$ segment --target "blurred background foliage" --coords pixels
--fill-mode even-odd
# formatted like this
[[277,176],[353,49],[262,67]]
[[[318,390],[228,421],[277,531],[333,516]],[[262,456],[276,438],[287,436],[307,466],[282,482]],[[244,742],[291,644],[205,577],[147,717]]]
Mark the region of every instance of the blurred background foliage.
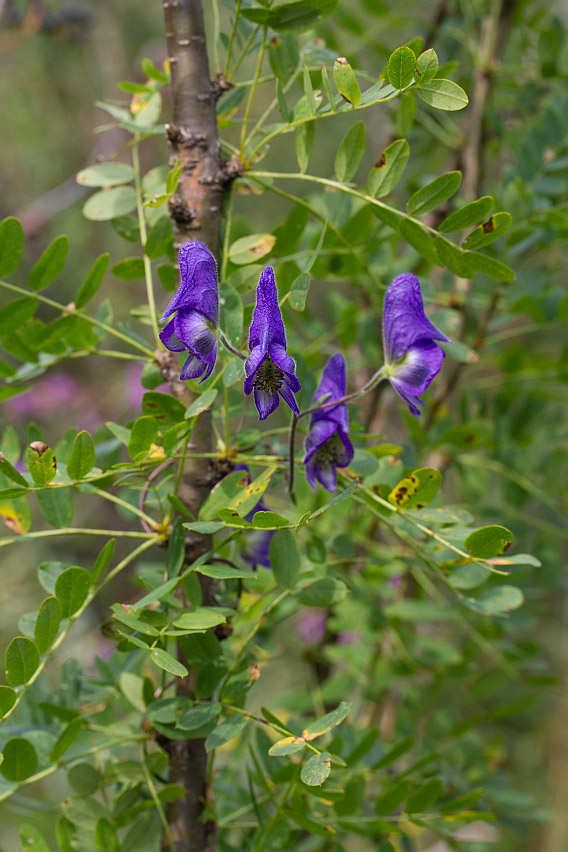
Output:
[[[372,210],[334,192],[312,192],[309,184],[278,185],[306,199],[360,248],[374,277],[385,287],[398,272],[410,269],[421,277],[427,300],[438,304],[431,318],[452,337],[463,336],[464,345],[430,389],[423,418],[416,422],[397,405],[389,388],[362,401],[357,421],[402,448],[401,462],[393,455],[379,461],[394,485],[406,467],[430,465],[443,470],[445,502],[474,507],[477,522],[502,522],[515,533],[516,550],[536,554],[542,566],[516,569],[514,580],[522,586],[526,603],[503,623],[478,621],[479,640],[453,626],[441,631],[422,625],[417,635],[394,609],[386,630],[381,605],[415,595],[416,575],[403,575],[386,542],[379,542],[359,588],[330,614],[306,608],[271,636],[260,634],[272,662],[263,675],[263,699],[284,711],[321,709],[340,700],[358,682],[376,707],[367,724],[380,726],[381,738],[418,734],[425,753],[446,747],[441,759],[447,782],[465,766],[469,785],[485,788],[489,807],[500,816],[497,832],[453,838],[451,848],[478,851],[492,841],[501,852],[558,852],[568,845],[568,741],[566,731],[566,483],[568,472],[566,238],[568,234],[568,13],[564,3],[502,2],[496,41],[485,55],[484,28],[493,0],[449,0],[430,5],[413,1],[342,0],[339,10],[316,30],[333,55],[347,56],[354,67],[379,75],[394,47],[418,36],[455,70],[452,76],[469,93],[471,104],[463,113],[435,113],[419,101],[415,113],[405,98],[364,111],[368,142],[360,173],[367,173],[393,138],[407,137],[412,151],[408,168],[394,195],[397,205],[440,172],[463,168],[462,202],[489,193],[513,218],[511,230],[495,244],[495,255],[516,269],[516,281],[502,287],[478,275],[473,286],[444,269],[432,267],[380,221]],[[75,174],[97,158],[107,159],[129,140],[125,131],[92,132],[109,118],[93,104],[103,99],[128,105],[129,97],[116,89],[117,80],[145,81],[139,62],[148,56],[161,68],[165,49],[161,3],[0,0],[0,100],[3,114],[0,166],[0,216],[17,215],[25,226],[29,269],[56,234],[68,233],[72,247],[59,284],[59,301],[72,301],[86,270],[102,250],[110,251],[113,265],[133,252],[110,223],[94,225],[80,214],[89,191],[75,182]],[[382,358],[372,306],[380,306],[379,289],[351,257],[342,253],[327,235],[314,267],[304,324],[290,329],[291,351],[298,352],[305,408],[315,385],[310,377],[339,343],[348,356],[352,387],[360,385]],[[95,358],[72,361],[38,377],[32,390],[3,404],[3,416],[23,439],[30,418],[57,443],[71,421],[96,433],[108,419],[125,423],[137,414],[140,401],[139,368],[117,364],[110,371]],[[317,246],[322,224],[302,219],[300,208],[268,192],[247,195],[244,184],[235,194],[231,239],[271,230],[278,238],[271,255],[284,293]],[[91,543],[61,540],[55,551],[41,543],[28,544],[25,559],[14,549],[2,550],[1,647],[16,633],[18,615],[40,604],[34,567],[47,557],[81,565],[90,559]],[[366,523],[354,527],[353,542],[335,534],[338,516],[328,514],[312,543],[313,555],[324,540],[333,559],[356,565],[370,534]],[[346,113],[316,127],[311,170],[323,176],[331,174],[338,145],[353,120]],[[107,617],[106,602],[98,602],[71,649],[90,669],[93,655],[111,647],[96,625]],[[119,318],[142,300],[141,283],[118,280],[109,272],[103,289]],[[297,171],[290,136],[278,139],[259,168]],[[58,790],[22,797],[3,825],[50,806]],[[155,136],[141,146],[143,172],[167,161],[166,140]],[[376,601],[376,623],[353,645],[353,627],[362,623],[369,591]],[[259,115],[273,98],[273,84],[260,84],[254,109]],[[257,58],[253,49],[240,68],[242,79],[251,78]],[[239,130],[228,118],[222,135],[238,146]],[[467,668],[480,640],[485,647],[474,675]],[[115,517],[104,504],[97,525],[117,526]],[[429,214],[437,228],[448,209]],[[484,104],[475,137],[477,100]],[[232,4],[220,2],[222,24]],[[212,9],[205,3],[209,28],[214,26]],[[157,295],[160,308],[170,299],[166,292]],[[253,285],[243,292],[250,305]]]

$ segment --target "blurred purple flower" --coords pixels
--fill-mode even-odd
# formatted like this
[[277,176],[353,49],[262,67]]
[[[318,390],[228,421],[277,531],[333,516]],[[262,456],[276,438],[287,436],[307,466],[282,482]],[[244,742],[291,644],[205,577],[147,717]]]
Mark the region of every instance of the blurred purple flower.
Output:
[[423,393],[440,370],[445,354],[434,341],[452,342],[428,320],[425,314],[419,282],[415,275],[404,273],[395,278],[386,292],[383,311],[383,342],[385,354],[385,363],[384,374],[397,392],[407,403],[414,416],[420,416],[418,405],[425,405],[417,396]]
[[80,383],[73,377],[65,373],[52,372],[38,379],[33,388],[9,400],[9,406],[14,413],[22,417],[51,416],[63,408],[68,408],[73,405],[81,389]]
[[280,395],[295,414],[300,414],[294,395],[302,388],[295,374],[295,363],[286,351],[286,339],[284,326],[279,305],[273,269],[267,266],[261,274],[257,290],[257,299],[249,335],[250,354],[245,363],[246,377],[243,390],[247,396],[254,390],[254,399],[259,415],[259,420],[264,420],[278,407]]
[[359,632],[356,630],[348,630],[340,632],[337,636],[337,644],[343,646],[349,646],[355,644],[359,640],[360,636]]
[[[313,413],[310,420],[310,431],[305,442],[306,454],[304,460],[307,481],[315,489],[317,479],[328,491],[335,491],[337,486],[337,467],[347,467],[353,459],[354,451],[349,436],[349,418],[346,403],[321,409]],[[335,353],[329,360],[323,372],[321,380],[314,396],[314,405],[325,395],[323,402],[332,402],[345,396],[346,381],[344,357],[339,353]]]
[[214,369],[217,355],[218,325],[218,286],[216,265],[213,256],[203,243],[196,241],[190,241],[181,246],[179,257],[181,284],[162,316],[162,320],[167,318],[177,311],[176,315],[164,328],[160,334],[160,338],[167,349],[173,352],[189,351],[189,356],[180,373],[180,379],[185,380],[202,377],[201,382],[205,381]]
[[318,644],[323,638],[325,634],[327,613],[325,610],[306,609],[301,615],[299,624],[298,631],[302,639],[308,643],[313,644]]
[[[275,530],[255,530],[245,532],[243,538],[244,538],[243,557],[252,567],[254,571],[259,564],[270,569],[271,565],[269,554],[270,542],[274,534]],[[251,523],[255,513],[259,511],[266,511],[267,509],[261,497],[255,507],[243,518]],[[247,474],[249,483],[250,483],[250,472],[247,464],[237,464],[232,471],[244,470]]]

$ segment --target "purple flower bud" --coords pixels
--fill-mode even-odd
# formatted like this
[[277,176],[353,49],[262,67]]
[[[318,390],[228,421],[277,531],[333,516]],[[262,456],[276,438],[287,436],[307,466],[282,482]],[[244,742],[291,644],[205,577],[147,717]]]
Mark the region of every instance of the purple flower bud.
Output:
[[383,311],[383,341],[385,356],[384,373],[396,391],[407,403],[414,416],[420,416],[418,405],[425,405],[417,396],[423,393],[440,370],[445,354],[434,341],[452,342],[428,320],[425,314],[419,281],[413,274],[405,273],[395,278],[386,292]]
[[247,396],[254,390],[254,399],[259,415],[259,420],[264,420],[278,407],[280,395],[295,414],[300,414],[294,395],[302,388],[295,374],[295,363],[286,351],[286,337],[278,299],[273,269],[267,266],[261,274],[257,290],[257,299],[249,335],[250,354],[245,363],[246,377],[243,390]]
[[182,380],[193,379],[202,376],[201,382],[205,381],[214,369],[217,355],[218,325],[218,286],[216,265],[213,256],[202,242],[190,241],[181,246],[179,257],[181,284],[165,311],[161,319],[165,319],[177,311],[176,315],[164,328],[160,334],[160,338],[167,349],[173,352],[189,350],[189,356],[179,375]]
[[[349,419],[346,403],[321,409],[313,413],[310,420],[310,430],[305,443],[306,454],[304,460],[307,481],[315,489],[317,479],[328,491],[335,491],[337,486],[337,467],[347,467],[353,459],[354,449],[348,436],[349,430]],[[329,360],[322,374],[322,378],[314,396],[314,405],[323,397],[322,403],[332,402],[345,396],[346,381],[344,357],[339,353],[335,353]]]

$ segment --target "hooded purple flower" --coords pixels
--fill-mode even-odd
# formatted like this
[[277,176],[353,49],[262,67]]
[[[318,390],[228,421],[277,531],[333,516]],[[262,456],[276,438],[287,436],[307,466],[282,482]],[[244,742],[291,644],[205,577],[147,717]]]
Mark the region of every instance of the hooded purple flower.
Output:
[[395,278],[386,292],[383,311],[383,341],[385,356],[384,374],[397,392],[408,404],[411,412],[416,416],[420,416],[420,410],[417,405],[425,405],[417,396],[423,393],[440,370],[445,354],[434,341],[452,342],[433,325],[425,315],[419,281],[413,274],[405,273]]
[[160,319],[165,319],[177,311],[176,316],[164,328],[160,334],[160,338],[167,349],[173,352],[189,351],[189,356],[179,375],[182,380],[193,379],[202,376],[202,383],[209,377],[215,365],[217,355],[218,295],[217,268],[213,256],[203,243],[196,241],[189,241],[182,245],[179,255],[179,260],[181,275],[181,285]]
[[[270,541],[276,530],[255,530],[244,532],[244,540],[243,557],[251,566],[255,571],[258,564],[270,569],[271,565],[269,554]],[[268,510],[261,498],[253,509],[243,518],[251,523],[256,512]],[[241,470],[246,471],[250,484],[250,472],[247,464],[237,464],[233,469],[233,471]]]
[[273,269],[267,266],[261,274],[257,290],[257,299],[249,335],[250,354],[245,363],[246,378],[244,385],[244,393],[248,396],[254,388],[254,399],[259,415],[259,420],[264,420],[278,407],[280,395],[295,414],[300,414],[294,395],[302,388],[295,374],[295,361],[286,353],[286,340],[284,326],[279,306]]
[[[310,420],[310,430],[305,443],[306,455],[304,459],[307,481],[315,489],[317,479],[328,491],[335,491],[337,486],[337,467],[347,467],[353,459],[354,451],[349,436],[349,420],[346,403],[321,409],[313,413]],[[332,402],[345,396],[346,380],[344,357],[339,353],[335,353],[329,360],[322,374],[322,378],[314,396],[314,404],[323,397],[327,397],[323,402]]]

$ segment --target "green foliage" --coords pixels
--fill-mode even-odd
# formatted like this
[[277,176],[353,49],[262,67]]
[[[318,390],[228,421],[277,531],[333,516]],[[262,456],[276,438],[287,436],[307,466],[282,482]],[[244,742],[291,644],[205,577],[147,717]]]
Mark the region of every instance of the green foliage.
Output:
[[[16,637],[6,636],[0,797],[10,824],[35,796],[35,781],[59,773],[38,829],[28,811],[19,833],[22,849],[48,849],[42,830],[64,851],[154,852],[167,840],[168,807],[186,795],[180,783],[170,783],[166,740],[210,752],[204,823],[215,826],[218,849],[356,849],[359,842],[380,852],[465,844],[459,829],[496,817],[502,852],[519,848],[517,831],[545,818],[536,748],[521,762],[515,737],[531,736],[540,715],[550,654],[534,641],[547,596],[561,584],[562,486],[568,467],[561,410],[567,363],[562,334],[568,309],[561,287],[568,164],[563,24],[544,10],[515,10],[518,37],[509,39],[500,4],[444,13],[428,41],[410,29],[397,49],[384,3],[296,0],[290,3],[222,3],[206,10],[216,71],[224,67],[232,88],[216,104],[224,160],[231,156],[239,174],[223,200],[219,364],[209,381],[189,383],[189,396],[157,390],[165,380],[156,317],[176,287],[174,228],[169,215],[191,163],[162,163],[143,174],[139,152],[164,158],[161,90],[170,85],[170,67],[141,62],[146,79],[120,82],[121,101],[97,104],[127,143],[77,175],[77,184],[96,190],[82,206],[89,221],[109,222],[97,234],[110,252],[83,261],[92,243],[77,244],[73,265],[64,266],[69,247],[67,236],[49,241],[42,231],[24,259],[24,228],[13,216],[0,223],[0,276],[7,299],[0,308],[1,398],[40,399],[43,382],[68,361],[70,372],[88,361],[87,392],[25,428],[16,409],[0,440],[0,517],[9,529],[1,544],[37,551],[43,593],[31,592],[19,562],[17,605],[29,594],[38,610],[21,616]],[[401,271],[419,275],[428,315],[452,340],[419,420],[387,389],[349,402],[354,458],[329,497],[304,479],[302,446],[308,419],[298,419],[296,447],[278,413],[268,427],[253,420],[241,387],[254,288],[260,272],[269,263],[275,269],[290,351],[295,359],[303,391],[297,396],[303,411],[309,408],[322,366],[339,349],[346,355],[349,393],[359,388],[381,366],[381,293]],[[100,398],[107,424],[74,426],[87,397]],[[130,401],[129,361],[142,366],[141,412]],[[477,102],[467,108],[472,79],[484,79],[477,136]],[[19,611],[3,613],[13,636]],[[499,32],[504,44],[487,45],[486,33]]]

